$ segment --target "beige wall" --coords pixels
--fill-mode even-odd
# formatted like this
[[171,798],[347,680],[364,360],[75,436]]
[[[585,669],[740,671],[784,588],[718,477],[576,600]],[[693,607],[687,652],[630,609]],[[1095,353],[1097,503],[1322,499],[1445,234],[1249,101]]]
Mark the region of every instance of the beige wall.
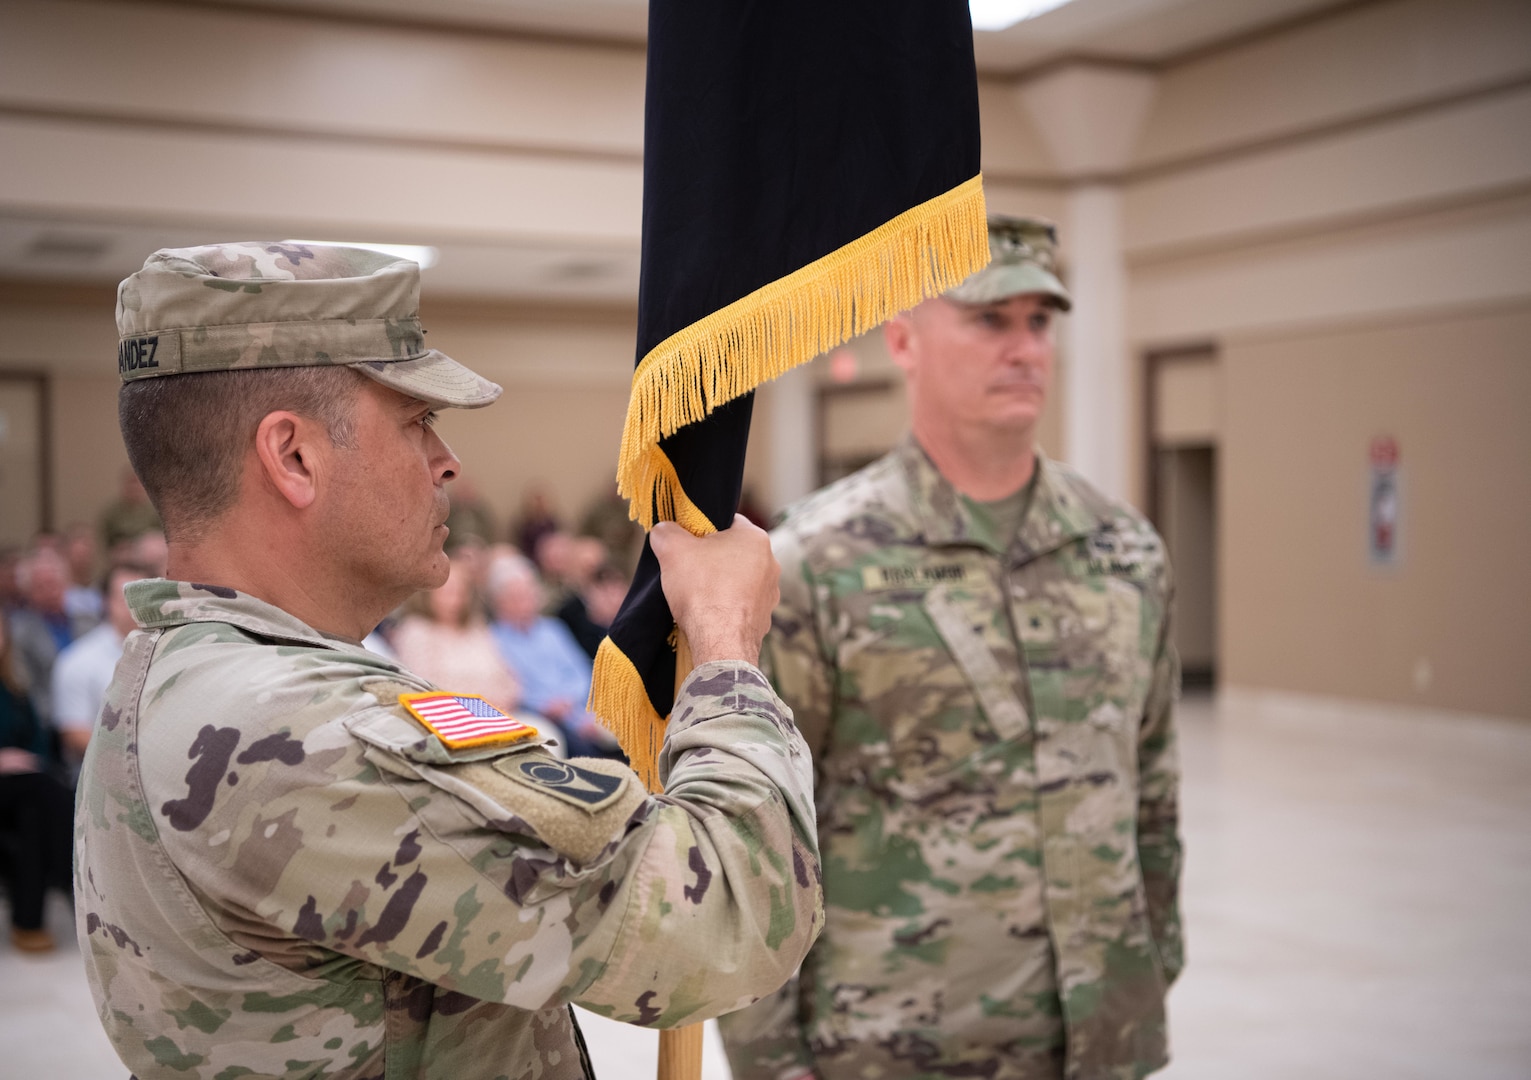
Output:
[[423,300],[422,317],[432,344],[506,387],[502,400],[483,410],[444,410],[437,427],[464,462],[464,473],[489,501],[502,525],[508,521],[528,484],[546,484],[564,516],[575,520],[591,500],[612,489],[633,361],[636,325],[633,313],[615,310],[470,304]]
[[[1531,429],[1516,417],[1531,397],[1526,345],[1531,283],[1531,6],[1501,0],[1394,0],[1363,5],[1164,69],[1131,166],[1122,174],[1128,346],[1138,402],[1148,353],[1207,345],[1219,358],[1215,418],[1219,506],[1217,637],[1223,683],[1531,717],[1531,577],[1516,560],[1531,543],[1531,513],[1517,496],[1531,474]],[[1403,561],[1386,571],[1368,565],[1365,543],[1368,443],[1377,434],[1393,434],[1403,444]],[[1142,484],[1148,438],[1130,439],[1128,475]],[[1141,404],[1123,422],[1141,424]]]
[[[592,499],[611,488],[628,391],[636,326],[630,311],[491,305],[441,300],[421,307],[432,345],[459,358],[506,387],[504,398],[484,411],[445,410],[438,427],[464,463],[464,471],[490,503],[502,525],[507,522],[528,483],[546,484],[564,514],[575,520]],[[77,521],[93,522],[115,496],[126,457],[116,423],[115,333],[111,289],[0,284],[0,371],[48,372],[51,383],[49,454],[55,529]]]
[[53,479],[53,526],[61,529],[77,522],[96,523],[103,508],[117,497],[127,459],[117,425],[117,394],[120,382],[114,373],[100,376],[65,376],[53,378],[50,404],[52,437],[50,451]]
[[[1230,344],[1223,357],[1226,414],[1222,445],[1222,648],[1226,679],[1232,683],[1531,717],[1531,563],[1525,556],[1531,532],[1531,428],[1524,415],[1531,398],[1531,305]],[[1372,568],[1366,552],[1368,446],[1377,435],[1392,435],[1401,444],[1402,494],[1401,558],[1396,568]]]

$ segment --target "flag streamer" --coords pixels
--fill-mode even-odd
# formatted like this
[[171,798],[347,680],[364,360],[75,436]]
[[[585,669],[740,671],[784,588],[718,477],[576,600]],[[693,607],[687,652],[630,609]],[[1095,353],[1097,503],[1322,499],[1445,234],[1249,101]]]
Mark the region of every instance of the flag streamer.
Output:
[[[914,207],[826,255],[762,287],[671,335],[648,353],[635,370],[618,465],[618,488],[630,503],[630,515],[649,529],[656,520],[674,520],[698,536],[716,531],[713,523],[688,496],[659,440],[707,416],[719,406],[887,321],[894,315],[952,287],[988,264],[989,252],[981,174]],[[649,789],[659,791],[657,761],[667,719],[657,711],[632,660],[608,637],[595,656],[589,708],[616,737]]]
[[593,663],[592,689],[587,707],[617,739],[635,772],[649,791],[659,793],[664,791],[658,773],[658,756],[663,743],[667,718],[660,716],[651,701],[640,673],[625,653],[609,637],[602,640]]
[[648,529],[658,520],[676,520],[698,536],[714,530],[684,492],[658,441],[707,416],[713,409],[883,323],[896,314],[954,286],[989,262],[985,206],[981,174],[903,213],[870,232],[678,331],[649,352],[635,370],[618,463],[618,489],[630,502],[630,515]]

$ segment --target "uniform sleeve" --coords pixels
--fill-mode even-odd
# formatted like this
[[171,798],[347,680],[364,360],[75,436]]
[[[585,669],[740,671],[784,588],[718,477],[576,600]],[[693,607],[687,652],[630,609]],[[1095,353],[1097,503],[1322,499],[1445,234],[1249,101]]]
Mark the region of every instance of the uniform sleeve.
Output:
[[762,665],[777,693],[793,713],[794,720],[817,761],[826,747],[833,710],[833,677],[822,633],[819,588],[797,540],[789,531],[779,530],[772,535],[773,550],[782,567],[780,583],[781,598],[763,648]]
[[[790,709],[818,763],[826,750],[833,707],[833,675],[822,640],[817,588],[796,538],[786,529],[773,534],[773,549],[782,566],[781,597],[763,653],[763,663],[777,691]],[[802,1022],[802,976],[797,972],[772,995],[747,1008],[719,1018],[720,1029],[735,1080],[782,1080],[801,1075],[813,1075],[813,1057]]]
[[1165,611],[1154,661],[1152,681],[1139,737],[1139,802],[1137,824],[1139,856],[1144,880],[1151,929],[1167,982],[1177,977],[1184,963],[1178,888],[1182,865],[1178,799],[1180,775],[1174,712],[1180,684],[1180,670],[1171,635],[1173,588],[1167,585]]
[[467,760],[445,759],[432,739],[390,746],[375,731],[409,722],[383,706],[313,731],[299,747],[276,740],[258,750],[237,781],[256,787],[258,812],[244,815],[218,843],[228,855],[222,864],[177,858],[200,893],[219,896],[230,924],[267,956],[261,924],[310,952],[306,963],[330,963],[336,953],[407,974],[471,998],[539,1011],[572,1001],[623,1022],[662,1027],[700,1021],[769,993],[788,977],[823,921],[808,753],[762,673],[748,665],[726,663],[698,667],[679,694],[660,761],[667,793],[651,798],[624,765],[602,761],[560,762],[536,747]]

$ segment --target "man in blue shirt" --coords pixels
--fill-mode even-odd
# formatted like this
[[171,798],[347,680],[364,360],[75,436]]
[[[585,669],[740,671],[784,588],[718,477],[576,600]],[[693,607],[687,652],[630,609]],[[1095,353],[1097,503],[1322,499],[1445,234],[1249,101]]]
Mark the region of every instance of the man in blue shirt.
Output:
[[495,619],[490,630],[503,657],[522,684],[521,705],[554,721],[564,733],[570,756],[621,757],[616,741],[584,707],[589,695],[593,665],[562,621],[542,614],[545,597],[540,579],[530,561],[517,557],[495,561],[490,572],[490,590]]

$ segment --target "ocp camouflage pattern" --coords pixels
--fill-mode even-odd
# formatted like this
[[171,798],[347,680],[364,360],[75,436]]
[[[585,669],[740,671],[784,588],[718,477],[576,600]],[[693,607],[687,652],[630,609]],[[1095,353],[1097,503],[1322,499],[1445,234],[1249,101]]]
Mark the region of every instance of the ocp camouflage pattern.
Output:
[[972,512],[911,438],[890,455],[791,509],[772,539],[783,568],[782,597],[767,644],[767,668],[814,750],[827,925],[797,978],[771,999],[721,1020],[736,1080],[774,1080],[809,1065],[825,1080],[888,1080],[899,1077],[1122,1078],[1146,1075],[1167,1060],[1163,996],[1183,963],[1178,906],[1177,768],[1172,713],[1179,675],[1167,628],[1171,583],[1160,540],[1142,517],[1102,496],[1068,468],[1042,459],[1029,507],[1009,545]]
[[667,794],[651,798],[623,765],[587,758],[562,763],[537,742],[452,751],[404,712],[397,695],[433,687],[357,645],[321,634],[280,610],[225,588],[154,580],[129,586],[129,601],[142,628],[130,636],[85,762],[76,827],[77,929],[99,1015],[118,1053],[138,1078],[196,1078],[561,1078],[587,1075],[569,1002],[625,1022],[660,1027],[699,1021],[772,992],[798,964],[822,923],[809,752],[759,670],[738,662],[700,666],[679,693],[660,764]]
[[306,366],[419,358],[428,351],[418,313],[419,273],[415,263],[374,250],[286,241],[232,243],[154,252],[140,270],[123,281],[118,291],[119,373],[123,380],[189,372],[276,366]]

